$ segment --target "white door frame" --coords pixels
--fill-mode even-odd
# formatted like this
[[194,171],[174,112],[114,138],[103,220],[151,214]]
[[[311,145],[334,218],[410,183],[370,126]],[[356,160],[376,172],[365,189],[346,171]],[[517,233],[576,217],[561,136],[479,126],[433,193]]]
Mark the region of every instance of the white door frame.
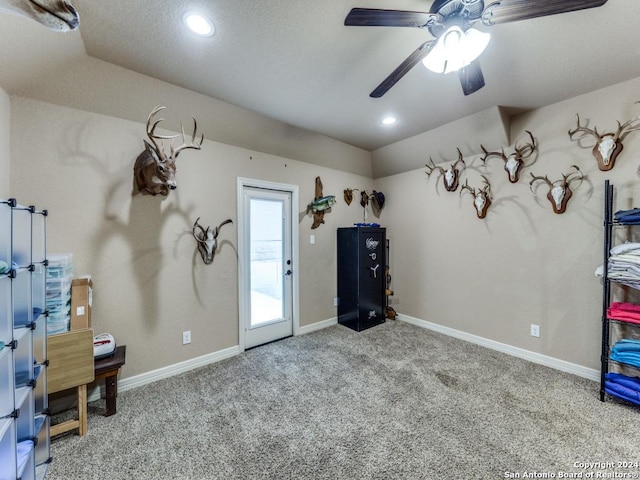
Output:
[[238,344],[240,351],[245,351],[245,330],[247,322],[247,316],[251,313],[246,311],[246,305],[243,298],[251,293],[246,291],[246,278],[245,251],[248,247],[245,243],[245,239],[244,188],[249,187],[287,192],[291,194],[291,227],[292,283],[292,324],[294,337],[299,335],[299,277],[298,273],[299,263],[299,230],[297,221],[299,204],[299,187],[295,185],[285,184],[241,177],[237,177],[237,223],[238,245],[238,298],[239,312],[238,321],[239,333]]

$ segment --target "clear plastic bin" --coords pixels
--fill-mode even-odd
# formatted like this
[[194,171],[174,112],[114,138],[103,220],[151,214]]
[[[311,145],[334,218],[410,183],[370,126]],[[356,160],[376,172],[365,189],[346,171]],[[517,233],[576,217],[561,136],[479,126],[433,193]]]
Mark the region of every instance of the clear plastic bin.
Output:
[[16,465],[15,423],[12,418],[0,419],[0,478],[5,479],[13,479],[18,478],[17,474]]
[[67,294],[71,295],[70,294],[72,279],[71,275],[67,277],[53,278],[47,278],[46,283],[46,295],[47,299],[61,297]]
[[70,315],[66,315],[61,317],[49,317],[47,323],[47,335],[51,335],[55,334],[62,333],[69,331],[70,321]]
[[70,253],[64,253],[60,254],[50,254],[47,259],[48,261],[47,278],[52,278],[71,277],[73,273],[73,255]]

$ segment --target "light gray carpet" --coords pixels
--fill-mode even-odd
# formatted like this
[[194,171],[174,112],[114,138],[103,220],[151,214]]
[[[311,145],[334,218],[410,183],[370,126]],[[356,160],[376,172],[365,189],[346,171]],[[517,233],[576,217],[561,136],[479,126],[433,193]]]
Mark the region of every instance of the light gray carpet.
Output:
[[88,436],[65,435],[53,440],[48,480],[271,479],[489,479],[508,478],[506,473],[543,472],[603,472],[640,473],[640,469],[575,466],[575,462],[640,461],[640,410],[613,401],[601,403],[598,398],[598,384],[398,321],[391,321],[358,334],[340,325],[260,347],[228,360],[119,394],[117,415],[103,418],[100,401],[90,407]]

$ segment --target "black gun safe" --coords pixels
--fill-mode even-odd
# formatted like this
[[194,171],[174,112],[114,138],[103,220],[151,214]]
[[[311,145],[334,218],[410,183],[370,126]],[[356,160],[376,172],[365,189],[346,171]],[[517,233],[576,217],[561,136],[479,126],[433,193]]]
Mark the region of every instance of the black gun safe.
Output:
[[337,252],[338,322],[357,331],[363,330],[385,322],[385,279],[386,257],[386,228],[374,227],[351,227],[337,229]]

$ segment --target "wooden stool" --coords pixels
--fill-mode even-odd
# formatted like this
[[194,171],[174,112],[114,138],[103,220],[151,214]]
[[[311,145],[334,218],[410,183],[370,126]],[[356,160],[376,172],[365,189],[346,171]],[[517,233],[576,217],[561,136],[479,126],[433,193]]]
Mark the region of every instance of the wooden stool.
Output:
[[126,349],[126,345],[117,346],[115,351],[111,356],[101,359],[95,360],[94,369],[95,381],[105,379],[105,387],[106,407],[105,416],[110,416],[116,413],[117,381],[117,376],[121,367],[125,364]]
[[83,329],[49,336],[47,340],[47,345],[49,365],[47,369],[48,394],[73,388],[77,388],[77,399],[78,419],[70,420],[50,427],[50,436],[54,436],[77,428],[80,436],[84,436],[87,431],[87,384],[93,381],[94,377],[93,366],[93,329]]

